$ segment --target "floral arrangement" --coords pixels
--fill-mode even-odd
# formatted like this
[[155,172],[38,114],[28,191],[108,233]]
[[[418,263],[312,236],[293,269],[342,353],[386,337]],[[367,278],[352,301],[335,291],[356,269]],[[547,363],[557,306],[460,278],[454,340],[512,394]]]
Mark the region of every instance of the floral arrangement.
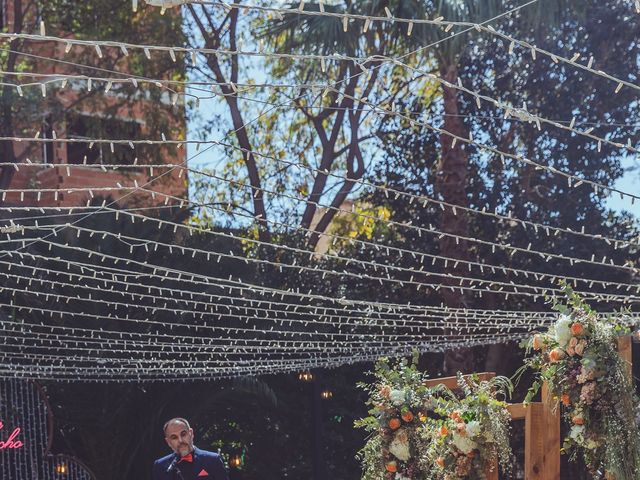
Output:
[[484,478],[484,468],[498,460],[505,470],[509,468],[511,457],[509,442],[509,426],[510,416],[505,403],[497,400],[497,395],[510,389],[510,381],[500,376],[485,382],[460,377],[459,382],[465,398],[459,399],[444,386],[429,388],[425,386],[426,375],[418,371],[415,360],[411,363],[403,359],[394,365],[390,365],[388,360],[382,360],[375,367],[376,380],[372,385],[360,384],[369,394],[370,416],[356,422],[357,427],[365,428],[370,434],[364,447],[358,454],[363,466],[363,480],[386,480],[479,479]]
[[358,384],[369,393],[369,416],[356,422],[356,427],[364,428],[370,435],[364,447],[358,454],[363,466],[363,480],[421,480],[430,478],[429,473],[430,467],[421,454],[428,448],[420,431],[427,419],[427,412],[431,408],[432,390],[425,386],[426,376],[417,369],[415,356],[412,363],[402,359],[392,366],[387,359],[380,360],[376,365],[375,374],[376,380],[372,385]]
[[509,439],[511,417],[506,403],[497,399],[498,395],[509,395],[512,390],[512,383],[504,377],[495,377],[487,381],[480,381],[474,376],[463,377],[458,373],[458,384],[464,396],[459,401],[456,397],[437,400],[435,411],[438,417],[429,420],[430,424],[424,430],[428,438],[427,458],[435,465],[433,478],[448,480],[459,479],[484,479],[486,470],[493,470],[499,463],[505,475],[509,476],[512,460],[512,455]]
[[635,420],[638,403],[631,380],[627,374],[624,361],[618,353],[616,341],[619,336],[628,333],[628,329],[611,319],[601,318],[566,285],[562,285],[568,300],[566,304],[557,304],[553,307],[560,313],[559,318],[546,333],[537,333],[523,345],[532,356],[528,357],[523,368],[533,368],[536,373],[536,379],[524,402],[530,401],[540,388],[543,382],[547,382],[551,400],[562,405],[562,417],[566,423],[568,432],[564,438],[562,450],[573,460],[581,459],[594,477],[621,480],[640,478],[640,436]]

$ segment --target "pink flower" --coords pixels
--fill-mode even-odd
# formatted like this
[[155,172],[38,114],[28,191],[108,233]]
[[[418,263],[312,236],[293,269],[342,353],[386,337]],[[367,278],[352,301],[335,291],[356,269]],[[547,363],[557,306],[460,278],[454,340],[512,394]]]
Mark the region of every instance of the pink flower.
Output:
[[380,389],[380,394],[383,398],[388,399],[390,395],[391,389],[389,386],[385,385]]
[[580,400],[584,402],[588,405],[592,404],[594,400],[595,393],[596,389],[596,382],[590,382],[583,385],[581,389]]
[[576,380],[579,384],[583,384],[591,380],[593,380],[594,376],[594,372],[592,369],[588,369],[583,366],[582,366],[580,370],[580,372],[576,378]]
[[575,353],[581,356],[582,356],[586,347],[586,342],[585,340],[581,340],[576,346],[575,349]]

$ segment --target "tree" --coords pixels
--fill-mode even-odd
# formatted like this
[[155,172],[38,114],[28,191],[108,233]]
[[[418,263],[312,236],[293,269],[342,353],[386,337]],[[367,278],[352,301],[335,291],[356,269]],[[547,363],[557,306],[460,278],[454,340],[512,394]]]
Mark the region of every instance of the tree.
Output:
[[[366,97],[379,102],[387,96],[380,88],[381,64],[380,56],[389,54],[397,45],[398,27],[385,23],[376,23],[365,29],[362,22],[346,27],[336,18],[310,17],[288,14],[272,19],[253,18],[247,14],[242,18],[242,8],[234,6],[227,9],[222,19],[218,19],[213,8],[205,5],[188,5],[188,23],[196,33],[191,36],[189,45],[197,45],[202,38],[204,47],[227,50],[223,55],[206,55],[206,69],[195,67],[200,74],[218,84],[227,105],[240,154],[231,152],[235,159],[241,156],[246,169],[250,192],[228,202],[235,206],[250,202],[263,239],[268,239],[270,226],[267,216],[276,217],[278,213],[264,203],[278,204],[277,194],[289,194],[279,212],[308,232],[307,244],[313,248],[365,173],[367,166],[363,145],[376,136],[370,128],[371,114],[356,97]],[[242,40],[239,26],[251,22],[275,54],[296,51],[304,54],[325,56],[334,52],[364,60],[341,59],[304,60],[281,57],[264,61],[274,80],[301,86],[292,90],[281,89],[256,97],[260,102],[262,98],[271,103],[289,105],[294,107],[283,114],[278,110],[264,116],[259,128],[250,128],[245,122],[250,103],[241,93],[257,91],[240,78],[241,64],[252,77],[256,69],[264,68],[262,63],[249,63],[242,55],[235,53]],[[347,2],[323,7],[317,2],[305,3],[305,9],[318,12],[322,7],[331,12],[382,13],[384,5],[379,1]],[[302,167],[299,173],[288,162],[300,163]],[[232,160],[228,166],[230,174],[235,172]],[[235,86],[245,83],[243,90]]]
[[[30,87],[18,88],[22,82],[34,83],[34,78],[12,75],[0,88],[0,106],[2,118],[0,137],[33,137],[35,132],[41,130],[44,138],[51,138],[52,130],[69,128],[70,124],[79,123],[86,131],[84,136],[96,138],[126,138],[133,134],[125,128],[112,128],[124,117],[143,120],[146,135],[156,138],[165,133],[170,138],[183,138],[185,134],[184,106],[168,104],[165,90],[139,84],[147,96],[147,101],[140,101],[140,89],[132,84],[97,82],[92,88],[87,85],[67,88],[59,81],[48,84],[42,96],[38,88]],[[132,15],[129,1],[79,3],[67,0],[39,1],[13,0],[7,3],[12,10],[6,30],[16,34],[40,32],[41,21],[49,34],[60,36],[68,35],[80,39],[112,40],[136,43],[183,43],[180,15],[164,15],[151,10]],[[184,80],[184,65],[164,56],[148,59],[143,55],[130,56],[120,48],[106,48],[100,55],[91,47],[77,46],[70,50],[64,59],[58,58],[55,48],[61,46],[50,42],[14,38],[7,42],[8,47],[0,56],[0,66],[5,73],[42,73],[51,72],[98,77],[118,77],[117,73],[108,73],[121,69],[133,76],[171,80]],[[3,163],[25,162],[30,156],[37,164],[42,159],[42,145],[33,142],[2,141]],[[175,153],[170,146],[163,151],[155,146],[139,145],[134,152],[142,161],[168,153]],[[8,189],[17,170],[12,166],[0,166],[0,189]],[[100,121],[91,122],[86,113],[100,111],[102,116]],[[115,157],[129,146],[118,146]]]
[[[532,58],[530,51],[516,48],[510,55],[509,44],[487,35],[478,35],[469,39],[468,47],[459,59],[458,70],[463,86],[509,105],[522,105],[525,101],[529,111],[547,118],[564,120],[567,126],[574,115],[580,128],[596,127],[596,133],[617,142],[638,144],[638,128],[625,120],[638,114],[633,92],[624,90],[615,95],[610,93],[617,85],[570,66],[556,65],[550,58]],[[565,228],[631,241],[638,236],[637,221],[631,214],[609,210],[606,205],[608,194],[582,185],[569,185],[564,178],[522,163],[470,148],[467,152],[469,162],[468,169],[467,206],[479,211],[493,212],[550,226]],[[461,117],[475,138],[502,151],[520,153],[538,162],[571,172],[582,178],[610,185],[623,174],[619,163],[628,156],[624,150],[605,146],[599,151],[596,143],[553,127],[537,128],[536,124],[513,118],[504,120],[504,111],[483,101],[479,108],[472,96],[464,94],[458,97]],[[583,15],[572,12],[563,21],[544,30],[532,29],[524,16],[504,27],[506,33],[556,53],[576,52],[585,60],[594,55],[597,68],[622,78],[628,78],[628,64],[638,53],[634,39],[638,26],[636,16],[623,30],[615,27],[626,21],[627,9],[614,2],[585,2]],[[435,197],[434,178],[439,170],[441,137],[405,120],[385,127],[383,138],[387,156],[372,176],[382,185],[406,192]],[[618,249],[602,240],[585,238],[578,235],[546,233],[543,228],[523,227],[515,221],[495,219],[478,213],[467,216],[470,237],[505,244],[582,258],[612,259],[618,264],[638,265],[638,247]],[[468,248],[470,257],[486,265],[484,274],[466,271],[467,276],[525,284],[550,285],[549,281],[497,269],[491,273],[488,264],[544,273],[550,276],[596,279],[633,284],[637,280],[629,271],[554,260],[545,261],[533,255],[512,255],[470,241]],[[406,199],[387,198],[382,192],[372,190],[368,198],[372,205],[385,205],[399,222],[413,221],[414,225],[436,224],[441,217],[437,205],[408,204]],[[513,348],[492,347],[489,351],[477,349],[473,369],[508,373],[509,357],[517,363],[518,350]],[[486,294],[469,298],[474,307],[488,309],[540,310],[546,307],[523,297]],[[407,233],[393,241],[410,250],[436,253],[440,251],[419,236]],[[442,102],[428,102],[429,108],[420,107],[420,97],[404,98],[410,111],[425,111],[424,117],[439,119],[443,112]],[[395,299],[438,302],[437,296],[418,295],[398,291]],[[578,284],[583,291],[601,291],[605,290],[583,281]],[[597,305],[604,310],[619,308],[619,303]],[[615,57],[604,53],[613,50],[625,53]],[[570,39],[560,47],[557,42],[559,38]],[[442,269],[442,264],[430,268]]]
[[[32,119],[34,115],[33,106],[33,97],[21,102],[20,96],[15,88],[4,83],[0,88],[0,107],[1,111],[0,136],[7,137],[13,137],[22,130],[15,120],[16,107],[21,108],[22,112],[29,112],[27,118]],[[36,12],[37,2],[23,2],[23,0],[14,0],[9,6],[13,7],[11,13],[13,20],[13,32],[18,33],[35,30],[37,17]],[[6,73],[14,73],[20,70],[24,65],[24,59],[19,56],[22,44],[20,39],[16,38],[8,42],[8,49],[3,51],[0,55],[0,68]],[[24,160],[29,154],[29,149],[17,151],[13,142],[4,140],[0,142],[3,162],[14,163]],[[7,190],[16,171],[12,166],[0,166],[0,190]],[[8,18],[9,11],[6,12]]]

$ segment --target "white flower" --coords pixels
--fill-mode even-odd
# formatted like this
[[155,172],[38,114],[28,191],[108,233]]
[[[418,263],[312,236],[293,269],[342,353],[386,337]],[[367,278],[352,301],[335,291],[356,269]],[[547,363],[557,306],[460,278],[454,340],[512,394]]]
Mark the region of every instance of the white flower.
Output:
[[410,459],[409,443],[409,439],[407,434],[404,429],[399,429],[396,433],[392,442],[389,447],[389,451],[397,458],[402,461],[406,461]]
[[391,390],[389,399],[393,405],[400,406],[405,403],[405,397],[406,395],[404,390]]
[[458,433],[453,433],[453,442],[456,447],[462,452],[466,454],[474,450],[477,446],[476,442],[467,437],[459,435]]
[[471,437],[475,437],[479,435],[480,433],[480,428],[481,426],[479,422],[474,420],[475,421],[471,421],[466,424],[466,432],[467,436]]
[[570,327],[573,322],[569,316],[562,315],[558,320],[555,325],[555,337],[560,347],[565,348],[570,340],[572,336]]
[[396,473],[395,480],[411,480],[411,478],[403,475],[403,474]]
[[576,425],[572,426],[569,434],[570,438],[579,443],[583,438],[585,428],[584,425]]
[[592,450],[597,448],[598,447],[598,443],[594,440],[592,439],[588,439],[585,443],[585,447]]

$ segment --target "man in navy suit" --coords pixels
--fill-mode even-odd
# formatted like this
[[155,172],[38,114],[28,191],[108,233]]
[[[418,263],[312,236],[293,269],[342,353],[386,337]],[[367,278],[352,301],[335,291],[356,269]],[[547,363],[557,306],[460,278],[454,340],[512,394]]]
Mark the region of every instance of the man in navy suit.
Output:
[[156,460],[153,466],[152,475],[152,480],[229,480],[222,460],[218,454],[199,449],[193,445],[193,430],[185,418],[174,418],[165,423],[164,428],[165,440],[174,453]]

